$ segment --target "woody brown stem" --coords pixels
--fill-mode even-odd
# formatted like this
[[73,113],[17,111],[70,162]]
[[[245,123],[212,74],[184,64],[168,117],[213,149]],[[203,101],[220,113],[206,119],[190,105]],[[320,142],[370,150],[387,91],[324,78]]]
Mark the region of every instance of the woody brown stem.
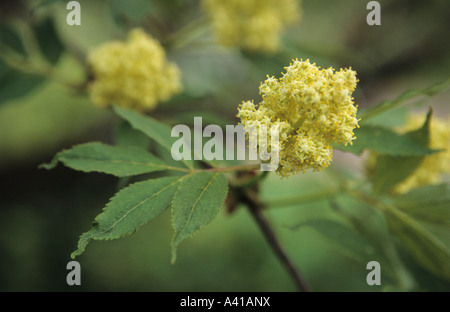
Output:
[[278,258],[284,266],[294,281],[300,291],[307,292],[309,291],[309,288],[301,275],[282,247],[271,226],[267,219],[263,213],[264,204],[260,202],[258,198],[250,191],[246,191],[241,194],[241,202],[245,204],[248,208],[251,214],[258,225],[267,241],[275,253]]

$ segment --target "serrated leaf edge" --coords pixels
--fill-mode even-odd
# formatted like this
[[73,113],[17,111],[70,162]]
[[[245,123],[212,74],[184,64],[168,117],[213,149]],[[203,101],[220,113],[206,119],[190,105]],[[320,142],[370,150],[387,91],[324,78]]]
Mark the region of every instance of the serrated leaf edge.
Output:
[[[109,227],[101,232],[94,234],[99,234],[104,233],[108,231],[115,226],[125,218],[128,214],[136,209],[147,201],[151,199],[159,194],[168,188],[180,182],[193,174],[187,174],[174,181],[157,192],[153,194],[144,200],[143,200],[134,206],[130,209],[120,218]],[[89,231],[84,233],[80,237],[78,244],[78,249],[71,253],[71,258],[73,259],[77,256],[81,255],[84,251],[90,240],[95,239],[93,234],[88,235]],[[120,192],[119,190],[113,197],[111,197],[108,203],[102,210],[102,212],[106,210],[114,198],[117,197]],[[114,239],[117,239],[123,237],[128,236],[134,232],[124,234]],[[137,182],[128,186],[127,188],[142,182],[146,182],[149,180],[145,181]],[[94,224],[98,219],[98,214],[94,220]],[[169,206],[164,209],[165,211]],[[107,240],[113,240],[111,239],[104,239]]]
[[[176,260],[176,250],[178,246],[184,239],[192,237],[200,231],[200,229],[208,224],[202,224],[195,232],[179,241],[175,245],[176,236],[177,238],[177,233],[175,232],[172,239],[171,244],[171,264],[174,264]],[[219,175],[224,174],[220,172],[216,172],[215,174],[204,188],[201,193],[192,206],[190,215],[183,229],[184,230],[187,226],[194,210],[194,208],[197,203],[201,198],[208,188]],[[182,185],[181,183],[172,200],[171,207],[171,223],[173,224],[174,211],[173,206],[173,201],[180,189]],[[212,217],[210,222],[218,215],[219,208]],[[225,187],[227,188],[226,193],[228,193],[228,182]],[[225,201],[226,195],[221,205],[222,206]],[[181,233],[182,231],[178,232]]]
[[[139,174],[116,175],[118,174],[108,173],[104,171],[95,169],[89,170],[79,169],[65,163],[65,159],[74,160],[86,160],[94,162],[107,162],[121,164],[125,164],[147,166],[161,168],[161,170],[152,170],[155,171],[172,170],[183,171],[183,169],[167,165],[161,160],[161,164],[154,163],[148,162],[128,161],[117,159],[113,159],[109,160],[105,159],[101,159],[74,157],[66,156],[63,154],[79,147],[92,144],[101,144],[110,147],[117,147],[119,146],[110,145],[100,142],[90,142],[88,143],[84,143],[72,146],[70,149],[65,149],[57,153],[49,163],[44,163],[39,165],[38,168],[50,170],[56,167],[59,162],[72,169],[86,173],[95,172],[103,173],[113,175],[119,177],[126,177],[138,175]],[[149,154],[159,160],[157,157],[149,153]],[[136,148],[134,147],[124,147],[127,148]]]

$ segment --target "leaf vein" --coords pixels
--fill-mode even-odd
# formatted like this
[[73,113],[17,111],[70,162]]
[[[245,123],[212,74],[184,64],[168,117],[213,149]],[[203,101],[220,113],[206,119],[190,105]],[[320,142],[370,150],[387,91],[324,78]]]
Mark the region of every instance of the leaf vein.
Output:
[[190,174],[181,177],[150,196],[140,202],[124,213],[125,214],[121,217],[119,219],[106,229],[100,232],[95,233],[91,234],[88,238],[92,238],[94,235],[103,234],[107,232],[111,229],[113,228],[119,223],[129,214],[140,206],[144,204],[144,203],[158,195],[165,190],[177,183],[178,183],[190,175]]
[[216,172],[215,174],[204,188],[192,206],[189,216],[183,228],[180,232],[181,233],[183,233],[187,227],[189,223],[196,206],[199,201],[202,197],[203,195],[213,182],[216,178],[218,176],[219,172]]

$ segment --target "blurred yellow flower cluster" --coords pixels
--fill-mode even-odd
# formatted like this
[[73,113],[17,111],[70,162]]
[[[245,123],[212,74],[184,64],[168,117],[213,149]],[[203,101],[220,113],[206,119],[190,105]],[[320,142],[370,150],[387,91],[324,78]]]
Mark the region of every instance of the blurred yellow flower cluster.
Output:
[[213,26],[221,44],[228,46],[236,46],[250,50],[275,51],[279,48],[281,32],[286,25],[299,19],[300,15],[299,0],[203,0],[203,6],[212,19]]
[[166,61],[165,51],[158,41],[150,37],[142,29],[135,29],[128,33],[128,42],[114,41],[106,43],[98,47],[89,54],[88,61],[94,76],[94,80],[89,87],[89,91],[92,101],[97,105],[102,107],[112,104],[140,111],[152,110],[156,105],[158,101],[163,101],[168,99],[174,94],[180,91],[181,87],[180,78],[180,73],[176,65]]
[[[437,184],[442,181],[441,177],[443,173],[450,173],[450,118],[446,120],[436,118],[432,118],[430,125],[430,147],[434,149],[442,149],[443,151],[435,153],[425,157],[419,167],[407,178],[394,188],[394,193],[405,193],[414,188],[421,186],[432,184]],[[420,128],[423,124],[426,116],[414,114],[416,115],[410,115],[406,127],[402,130],[407,131],[414,130]]]
[[343,69],[334,72],[333,68],[321,69],[308,61],[294,60],[286,70],[282,77],[278,79],[270,76],[260,87],[260,93],[263,99],[257,108],[252,101],[245,102],[240,106],[238,116],[246,129],[263,125],[267,127],[278,126],[280,147],[279,155],[280,161],[276,172],[282,176],[288,176],[310,168],[320,170],[329,166],[332,158],[332,142],[346,144],[350,143],[355,139],[353,131],[359,125],[356,116],[357,109],[354,104],[352,95],[357,83],[356,72],[350,69]]

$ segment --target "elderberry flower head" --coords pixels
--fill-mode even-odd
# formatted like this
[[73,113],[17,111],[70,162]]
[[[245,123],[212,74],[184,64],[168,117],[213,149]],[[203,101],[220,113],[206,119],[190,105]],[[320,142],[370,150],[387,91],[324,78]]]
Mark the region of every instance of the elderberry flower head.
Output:
[[87,58],[92,70],[95,79],[89,86],[90,97],[95,104],[102,107],[114,104],[140,111],[152,110],[156,105],[158,101],[164,101],[181,90],[180,73],[176,65],[166,61],[165,51],[158,41],[149,36],[142,29],[134,29],[129,33],[127,42],[114,41],[103,44],[92,51]]
[[240,106],[238,115],[244,128],[257,128],[263,125],[269,128],[278,125],[280,147],[279,152],[279,165],[276,171],[279,175],[285,177],[310,168],[320,170],[329,166],[332,158],[332,142],[346,145],[355,139],[353,131],[358,125],[356,114],[357,109],[353,102],[352,93],[355,89],[357,83],[356,72],[350,69],[333,70],[333,68],[321,69],[308,61],[294,60],[280,79],[269,77],[259,87],[262,100],[258,107],[251,101],[243,102]]
[[259,50],[272,52],[277,50],[280,44],[280,35],[286,25],[299,19],[300,15],[300,9],[298,4],[299,0],[203,0],[203,5],[212,20],[214,30],[218,37],[220,43],[226,46],[238,46],[244,49],[253,50]]

